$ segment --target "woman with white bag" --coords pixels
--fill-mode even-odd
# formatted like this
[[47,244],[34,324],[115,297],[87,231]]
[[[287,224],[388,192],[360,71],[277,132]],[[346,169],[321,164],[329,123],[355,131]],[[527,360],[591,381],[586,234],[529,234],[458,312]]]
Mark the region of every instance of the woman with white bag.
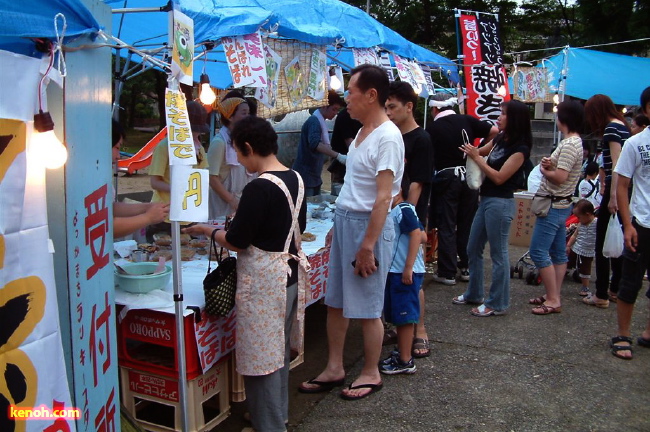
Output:
[[617,210],[616,184],[613,173],[623,146],[630,134],[627,124],[622,114],[618,111],[610,98],[606,95],[598,94],[591,97],[585,104],[585,115],[587,124],[591,130],[602,137],[602,144],[603,168],[605,173],[604,190],[598,214],[598,220],[596,230],[596,253],[595,257],[596,275],[596,293],[584,298],[584,303],[601,308],[608,308],[610,299],[616,301],[619,284],[621,277],[621,260],[613,257],[606,257],[603,253],[603,247],[611,216],[616,214]]
[[[510,286],[508,244],[510,225],[515,215],[514,191],[521,187],[524,178],[523,167],[525,161],[530,155],[532,144],[532,137],[529,108],[522,102],[514,100],[501,104],[502,113],[496,122],[500,133],[491,142],[480,148],[475,147],[468,142],[460,148],[468,156],[468,160],[473,160],[485,175],[480,191],[480,202],[472,224],[467,248],[469,260],[469,285],[463,294],[452,299],[453,304],[479,304],[469,312],[473,315],[483,317],[505,314],[510,302]],[[490,254],[492,261],[492,281],[487,299],[483,303],[484,287],[483,252],[488,241],[490,245]]]
[[561,312],[561,285],[566,272],[567,265],[565,221],[571,213],[572,198],[581,173],[583,149],[579,133],[583,122],[583,107],[578,101],[565,101],[558,104],[557,125],[564,138],[550,156],[541,159],[540,170],[543,176],[537,195],[546,197],[547,204],[544,216],[538,214],[531,241],[530,256],[538,269],[546,291],[545,295],[528,300],[530,304],[537,305],[531,310],[534,315],[546,315]]

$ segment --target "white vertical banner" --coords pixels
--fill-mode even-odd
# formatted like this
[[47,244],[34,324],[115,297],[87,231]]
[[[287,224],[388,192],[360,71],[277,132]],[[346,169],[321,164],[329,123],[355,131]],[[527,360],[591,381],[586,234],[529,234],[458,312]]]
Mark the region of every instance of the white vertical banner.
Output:
[[170,26],[171,30],[169,34],[169,42],[172,47],[172,58],[171,67],[172,75],[177,78],[179,82],[188,85],[193,85],[193,69],[194,43],[193,20],[189,17],[178,10],[174,10],[169,13],[171,24]]
[[316,100],[320,100],[325,98],[327,86],[326,74],[327,68],[326,56],[324,52],[319,49],[312,49],[311,61],[309,77],[307,84],[307,95]]
[[230,37],[223,37],[221,40],[229,70],[232,78],[234,87],[252,86],[255,81],[251,68],[248,55],[246,51],[245,41],[243,36],[234,36]]
[[253,81],[249,86],[254,87],[266,87],[268,80],[265,61],[264,48],[259,30],[258,32],[238,37],[235,40],[239,39],[241,44],[243,44],[247,57],[248,63]]
[[264,53],[266,69],[267,81],[266,87],[257,87],[255,94],[255,98],[271,109],[275,107],[277,97],[278,83],[283,58],[267,45],[264,45]]
[[175,91],[168,88],[165,94],[165,108],[166,120],[168,135],[168,152],[170,165],[195,165],[197,161],[193,138],[187,110],[186,100],[184,94],[179,91]]
[[379,59],[376,52],[375,48],[353,48],[352,50],[353,54],[355,67],[360,65],[365,64],[379,65]]
[[204,222],[208,222],[209,176],[209,171],[204,169],[196,169],[186,165],[170,166],[171,174],[171,186],[170,221],[181,221]]
[[401,80],[409,83],[415,89],[417,86],[417,82],[414,77],[410,63],[407,59],[402,59],[398,54],[393,54],[397,70],[398,70],[398,74]]

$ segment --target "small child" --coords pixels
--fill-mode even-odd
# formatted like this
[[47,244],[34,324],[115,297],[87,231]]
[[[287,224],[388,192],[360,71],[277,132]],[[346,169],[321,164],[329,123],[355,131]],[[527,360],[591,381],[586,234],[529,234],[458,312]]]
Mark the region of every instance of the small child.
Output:
[[384,316],[386,321],[396,326],[398,349],[380,363],[380,372],[386,374],[415,374],[416,368],[412,355],[412,348],[415,326],[418,322],[420,314],[419,293],[424,277],[425,270],[421,244],[426,242],[426,235],[417,217],[414,205],[404,202],[400,191],[393,199],[393,206],[389,216],[393,221],[397,238],[394,242],[392,263],[387,278],[384,307]]
[[590,292],[589,286],[592,262],[595,255],[596,227],[596,220],[594,205],[589,201],[585,199],[581,199],[574,205],[573,214],[579,219],[579,225],[567,243],[567,252],[569,255],[569,267],[576,267],[579,275],[582,286],[579,295],[582,296],[588,296]]
[[597,162],[589,162],[585,169],[585,179],[582,180],[579,185],[579,196],[581,199],[585,199],[591,202],[595,209],[599,208],[602,197],[600,194],[600,183],[598,179],[599,167]]

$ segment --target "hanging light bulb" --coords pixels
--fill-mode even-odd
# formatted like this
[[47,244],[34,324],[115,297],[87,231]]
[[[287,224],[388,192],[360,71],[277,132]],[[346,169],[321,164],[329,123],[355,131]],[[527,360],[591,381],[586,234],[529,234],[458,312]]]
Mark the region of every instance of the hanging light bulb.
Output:
[[560,100],[559,99],[559,95],[556,93],[553,97],[553,102],[555,105],[559,104]]
[[498,89],[497,93],[502,97],[505,97],[507,93],[507,91],[505,85],[501,85]]
[[332,67],[329,72],[330,78],[330,88],[334,90],[338,90],[340,89],[342,84],[338,77],[336,73],[336,68]]
[[61,143],[54,133],[53,129],[54,125],[51,116],[48,112],[44,112],[41,110],[34,117],[34,128],[36,132],[32,136],[30,147],[30,152],[38,157],[46,168],[51,169],[57,169],[64,165],[67,160],[68,154],[66,147]]
[[216,100],[216,96],[210,85],[210,80],[207,74],[203,73],[200,77],[200,96],[199,98],[202,104],[207,105],[211,105]]

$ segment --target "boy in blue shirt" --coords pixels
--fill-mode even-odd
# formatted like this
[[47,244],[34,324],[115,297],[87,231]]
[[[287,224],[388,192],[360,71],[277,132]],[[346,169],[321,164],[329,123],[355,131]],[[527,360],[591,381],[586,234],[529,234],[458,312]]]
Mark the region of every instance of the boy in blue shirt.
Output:
[[384,306],[384,316],[386,321],[396,326],[398,343],[397,350],[392,352],[391,356],[381,362],[380,367],[380,372],[386,374],[415,374],[416,368],[412,355],[412,348],[415,326],[419,320],[420,311],[419,298],[419,291],[423,281],[425,270],[422,251],[420,244],[426,242],[426,235],[418,219],[415,208],[412,204],[404,202],[400,191],[393,199],[392,209],[389,215],[395,226],[396,239],[393,244],[393,258],[387,279]]

